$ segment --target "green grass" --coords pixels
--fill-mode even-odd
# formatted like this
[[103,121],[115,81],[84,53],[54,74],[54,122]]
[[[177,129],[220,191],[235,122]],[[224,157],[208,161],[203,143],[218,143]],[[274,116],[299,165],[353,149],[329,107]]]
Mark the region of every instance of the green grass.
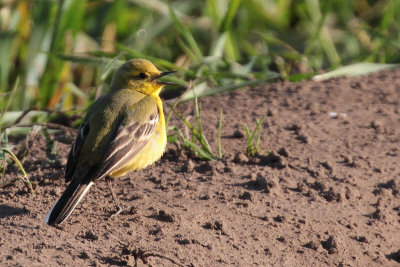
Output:
[[[94,96],[89,93],[100,84],[107,83],[103,68],[115,58],[120,61],[133,57],[146,57],[156,62],[160,68],[180,70],[179,76],[172,79],[182,86],[187,86],[190,79],[194,87],[199,97],[263,83],[277,76],[290,80],[306,78],[320,69],[331,69],[356,62],[399,63],[400,37],[397,33],[400,29],[400,1],[349,1],[345,0],[331,1],[310,0],[302,1],[282,0],[268,1],[212,0],[189,2],[184,0],[166,1],[157,0],[107,1],[74,0],[52,1],[38,1],[22,0],[0,3],[0,94],[0,105],[3,109],[18,77],[21,82],[8,110],[24,110],[31,107],[44,108],[54,108],[66,110],[85,107]],[[194,99],[190,93],[183,100]]]
[[[212,150],[206,137],[203,133],[203,128],[201,118],[201,109],[199,105],[197,96],[195,95],[194,101],[195,107],[195,112],[194,123],[192,124],[176,109],[176,105],[170,105],[171,109],[190,131],[191,136],[185,136],[182,131],[177,126],[168,127],[168,140],[179,147],[184,146],[189,152],[192,156],[197,157],[204,160],[214,160],[217,158],[212,151]],[[222,124],[222,120],[221,118],[218,131],[218,147],[219,155],[221,155],[220,140],[220,135]],[[167,122],[170,120],[168,118]]]
[[220,111],[220,115],[218,127],[217,139],[217,143],[218,153],[219,158],[221,158],[223,157],[222,150],[221,139],[222,125],[222,121],[223,117],[222,108]]
[[16,179],[11,179],[4,177],[4,175],[10,163],[7,160],[7,154],[12,159],[14,163],[15,163],[22,174],[22,177],[18,176],[18,178],[22,180],[27,186],[30,192],[31,192],[32,194],[33,190],[32,184],[20,161],[17,157],[11,150],[8,146],[8,138],[7,131],[4,131],[1,137],[0,146],[0,188],[9,184],[13,183]]
[[262,151],[260,147],[261,136],[262,128],[262,124],[265,118],[264,116],[264,118],[256,120],[256,126],[252,132],[251,132],[246,123],[242,126],[245,132],[247,140],[247,146],[245,150],[245,154],[250,157],[252,157],[256,155],[257,154],[262,154]]

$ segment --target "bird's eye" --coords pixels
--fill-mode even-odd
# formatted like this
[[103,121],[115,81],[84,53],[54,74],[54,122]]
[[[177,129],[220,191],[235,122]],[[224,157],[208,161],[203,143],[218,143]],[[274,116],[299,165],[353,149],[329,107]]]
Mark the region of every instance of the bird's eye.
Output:
[[143,73],[141,73],[137,76],[142,79],[146,79],[147,77],[147,75],[146,74],[142,72]]

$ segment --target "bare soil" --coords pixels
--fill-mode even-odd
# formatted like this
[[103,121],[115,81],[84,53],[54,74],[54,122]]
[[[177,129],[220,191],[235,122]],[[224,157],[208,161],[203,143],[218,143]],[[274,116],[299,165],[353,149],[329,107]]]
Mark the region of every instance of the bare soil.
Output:
[[[209,162],[194,159],[171,145],[161,160],[153,166],[117,180],[114,187],[123,205],[131,209],[115,218],[108,219],[116,209],[105,181],[99,181],[66,222],[59,227],[50,227],[43,223],[44,216],[65,188],[63,170],[70,144],[57,143],[58,161],[50,164],[45,155],[45,140],[36,137],[29,142],[29,153],[23,163],[36,187],[31,195],[22,182],[0,189],[0,266],[23,266],[297,266],[400,266],[400,122],[399,118],[400,84],[400,69],[354,78],[334,79],[322,82],[309,81],[296,83],[280,82],[253,89],[242,90],[201,99],[204,132],[215,152],[219,112],[223,108],[222,145],[223,159]],[[261,141],[263,154],[248,158],[245,154],[247,140],[242,129],[244,123],[254,130],[256,119],[264,117]],[[186,117],[193,120],[194,108],[192,102],[179,107]],[[54,137],[59,140],[71,134],[64,132]],[[15,169],[1,179],[18,175]],[[180,125],[178,118],[172,118],[171,125]]]

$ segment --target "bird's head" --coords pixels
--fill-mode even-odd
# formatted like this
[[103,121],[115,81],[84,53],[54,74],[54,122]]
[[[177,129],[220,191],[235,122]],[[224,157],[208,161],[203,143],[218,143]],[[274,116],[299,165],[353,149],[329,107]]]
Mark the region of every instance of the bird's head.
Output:
[[143,93],[147,95],[154,95],[158,96],[163,86],[168,83],[162,82],[156,80],[161,77],[175,72],[176,71],[163,72],[159,71],[149,60],[143,59],[132,59],[123,64],[115,73],[113,77],[111,86],[112,90],[126,89],[126,88],[137,91]]

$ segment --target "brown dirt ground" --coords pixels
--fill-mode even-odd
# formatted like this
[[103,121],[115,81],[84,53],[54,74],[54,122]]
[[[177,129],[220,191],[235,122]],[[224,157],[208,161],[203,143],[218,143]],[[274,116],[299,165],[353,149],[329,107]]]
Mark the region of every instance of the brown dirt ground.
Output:
[[[32,181],[38,185],[34,194],[28,194],[22,183],[0,189],[0,265],[25,266],[134,266],[266,266],[400,266],[400,174],[399,159],[400,123],[399,116],[400,86],[400,69],[356,78],[334,79],[322,82],[277,83],[249,90],[242,90],[201,99],[204,131],[215,151],[219,110],[223,109],[222,139],[224,159],[208,162],[191,159],[171,145],[162,160],[145,170],[134,173],[116,181],[115,189],[124,206],[132,206],[131,210],[113,219],[108,219],[115,208],[105,182],[99,181],[66,222],[57,228],[42,224],[44,216],[64,189],[63,172],[69,145],[57,143],[60,163],[50,165],[44,155],[44,139],[31,140],[30,152],[24,164]],[[256,119],[266,116],[263,126],[261,145],[264,155],[249,159],[243,154],[247,141],[241,129],[245,122],[253,130]],[[186,104],[179,109],[188,117],[193,116],[193,104]],[[172,119],[171,124],[179,124],[178,119]],[[5,176],[16,175],[16,171]]]

